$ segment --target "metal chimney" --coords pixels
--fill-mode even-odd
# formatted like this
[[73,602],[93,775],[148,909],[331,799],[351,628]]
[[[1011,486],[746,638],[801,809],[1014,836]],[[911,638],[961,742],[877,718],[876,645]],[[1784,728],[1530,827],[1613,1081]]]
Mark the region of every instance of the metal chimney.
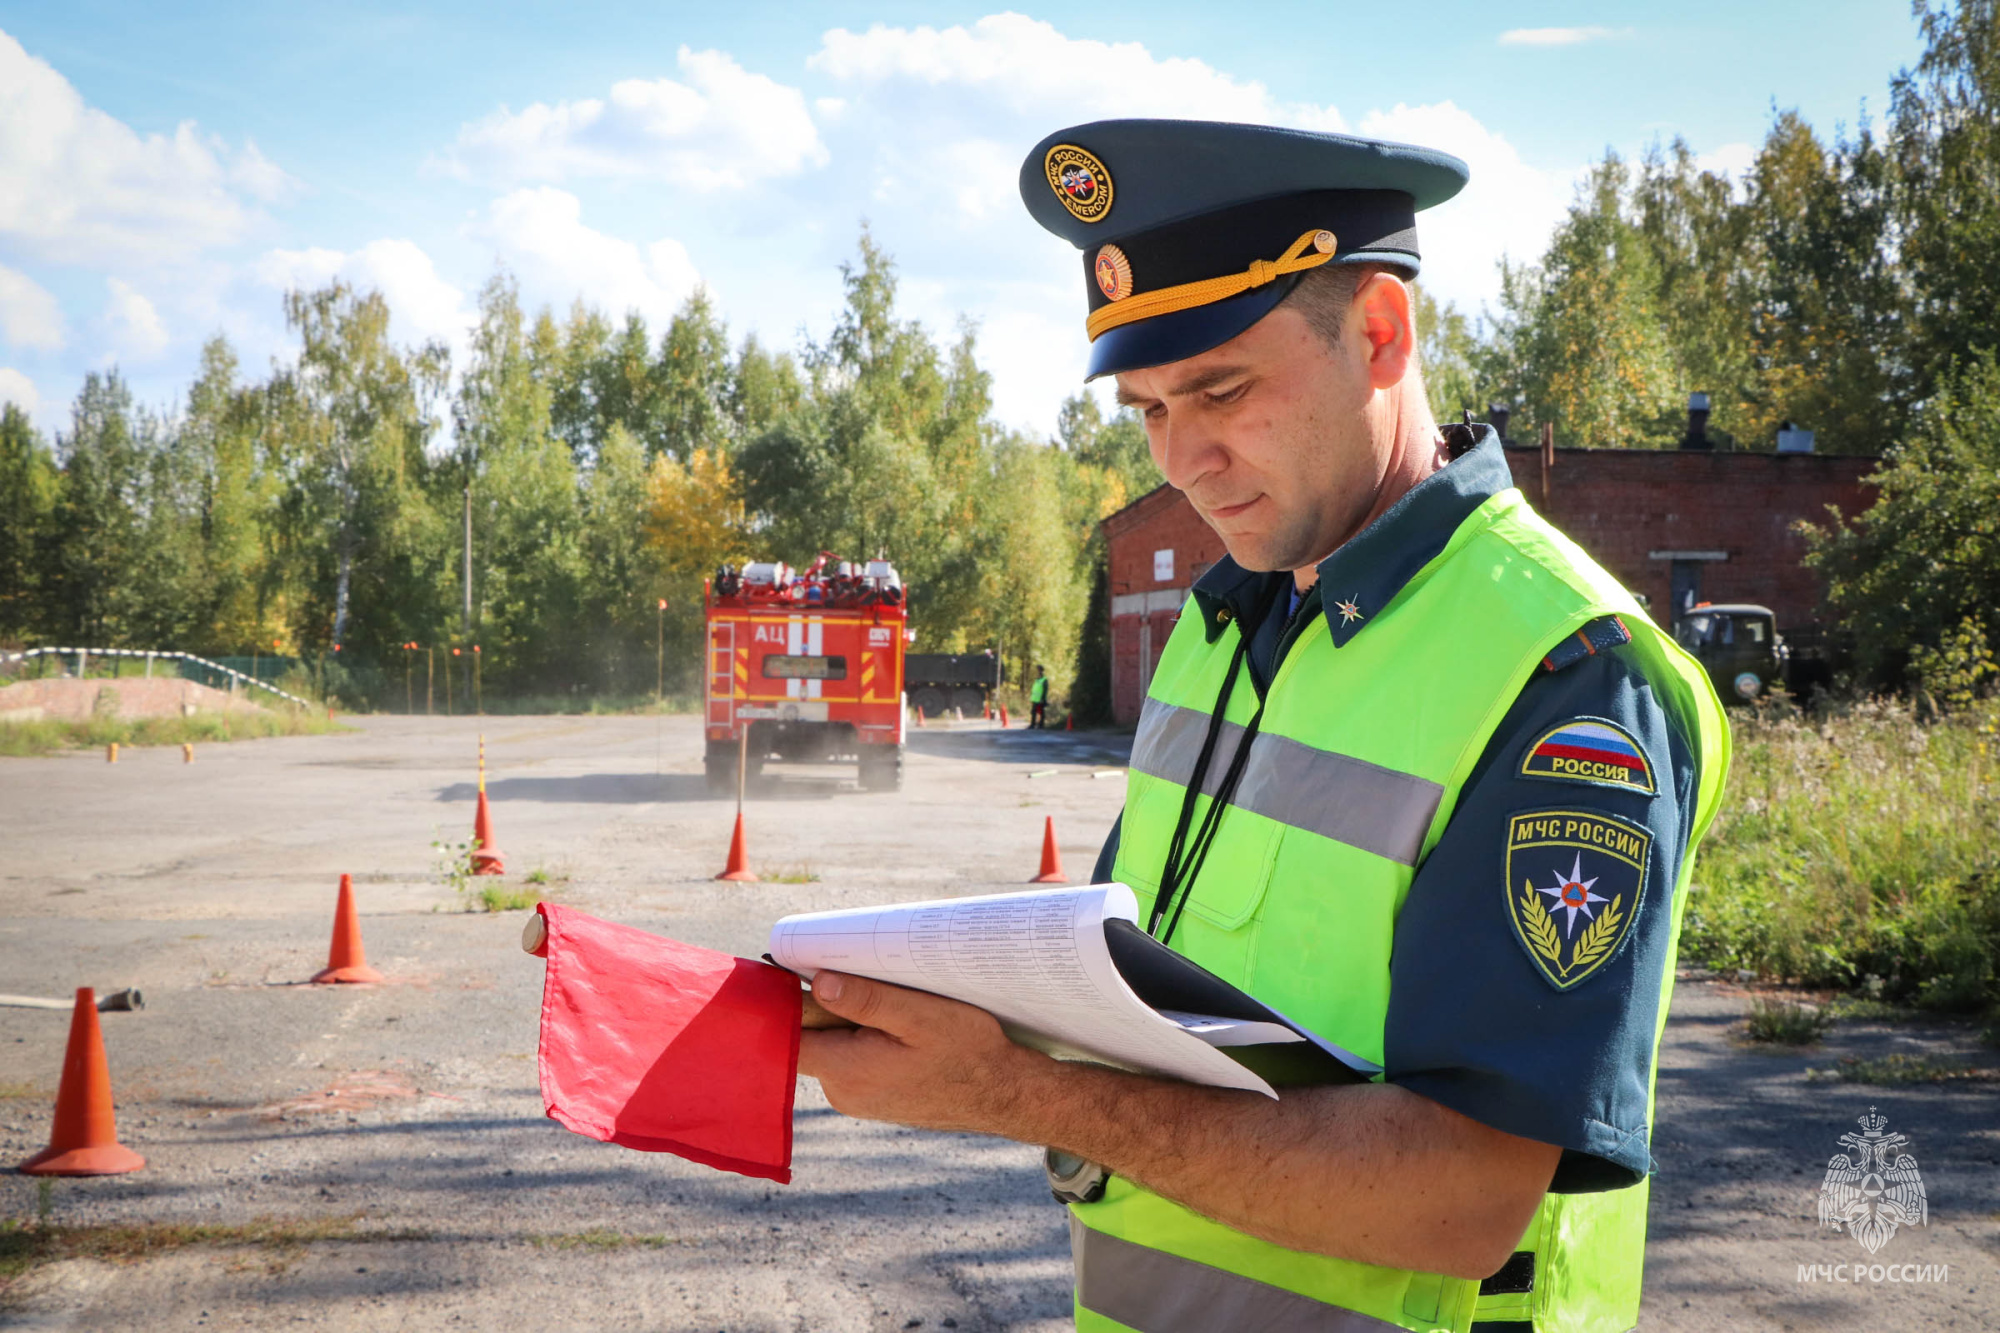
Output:
[[1507,425],[1511,414],[1511,408],[1505,403],[1489,403],[1487,410],[1487,419],[1501,439],[1503,444],[1506,442]]
[[1800,453],[1809,454],[1814,452],[1815,431],[1798,427],[1791,420],[1785,420],[1776,435],[1776,448],[1779,453]]
[[1710,397],[1706,391],[1695,391],[1690,393],[1688,400],[1687,428],[1679,448],[1691,450],[1705,450],[1713,448],[1712,442],[1708,439],[1706,430],[1710,409]]

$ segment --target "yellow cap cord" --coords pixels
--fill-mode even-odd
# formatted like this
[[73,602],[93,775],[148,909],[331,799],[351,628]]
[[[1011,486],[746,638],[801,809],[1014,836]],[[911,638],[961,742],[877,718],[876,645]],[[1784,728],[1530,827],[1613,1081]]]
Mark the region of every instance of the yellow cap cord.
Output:
[[1217,302],[1268,283],[1280,277],[1318,267],[1333,259],[1333,236],[1328,232],[1318,229],[1303,233],[1277,261],[1256,260],[1243,272],[1132,295],[1099,308],[1086,319],[1089,338],[1093,341],[1110,329],[1141,320]]

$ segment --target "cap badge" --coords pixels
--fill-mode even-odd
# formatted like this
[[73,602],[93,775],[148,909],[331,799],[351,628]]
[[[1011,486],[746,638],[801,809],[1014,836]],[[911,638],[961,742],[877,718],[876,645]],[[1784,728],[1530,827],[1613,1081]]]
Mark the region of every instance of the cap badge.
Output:
[[1066,210],[1079,220],[1089,223],[1100,222],[1110,209],[1113,201],[1113,184],[1110,174],[1102,162],[1090,152],[1074,145],[1058,144],[1050,148],[1045,157],[1045,170],[1050,186]]
[[1129,260],[1122,250],[1114,245],[1106,245],[1099,250],[1094,263],[1095,280],[1107,300],[1115,302],[1131,294],[1133,289],[1133,274]]
[[1335,235],[1332,231],[1323,229],[1316,232],[1313,238],[1313,247],[1319,254],[1333,254],[1337,244]]

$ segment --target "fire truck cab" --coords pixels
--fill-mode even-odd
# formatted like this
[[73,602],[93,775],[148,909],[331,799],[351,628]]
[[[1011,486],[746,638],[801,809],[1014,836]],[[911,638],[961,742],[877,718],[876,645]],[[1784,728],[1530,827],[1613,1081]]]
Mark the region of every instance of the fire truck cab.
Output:
[[906,618],[905,590],[894,567],[886,558],[853,564],[822,551],[810,569],[799,573],[776,561],[721,567],[705,585],[707,642],[705,774],[711,791],[733,790],[742,754],[748,778],[772,760],[811,763],[856,761],[864,790],[895,790],[901,786],[905,712],[903,690]]

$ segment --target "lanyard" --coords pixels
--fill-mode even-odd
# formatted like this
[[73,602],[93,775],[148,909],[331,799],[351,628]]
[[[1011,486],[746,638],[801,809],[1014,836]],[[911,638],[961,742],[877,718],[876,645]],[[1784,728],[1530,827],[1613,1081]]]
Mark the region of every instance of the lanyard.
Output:
[[[1232,755],[1191,845],[1187,842],[1194,811],[1216,751],[1234,684],[1246,658],[1252,637],[1268,615],[1275,592],[1282,586],[1276,582],[1260,601],[1255,627],[1246,631],[1239,621],[1239,640],[1215,704],[1199,755],[1188,781],[1147,929],[1163,943],[1169,943],[1215,836],[1222,814],[1231,801],[1261,724],[1265,704],[1261,699]],[[1164,934],[1159,931],[1163,917],[1166,923]]]

